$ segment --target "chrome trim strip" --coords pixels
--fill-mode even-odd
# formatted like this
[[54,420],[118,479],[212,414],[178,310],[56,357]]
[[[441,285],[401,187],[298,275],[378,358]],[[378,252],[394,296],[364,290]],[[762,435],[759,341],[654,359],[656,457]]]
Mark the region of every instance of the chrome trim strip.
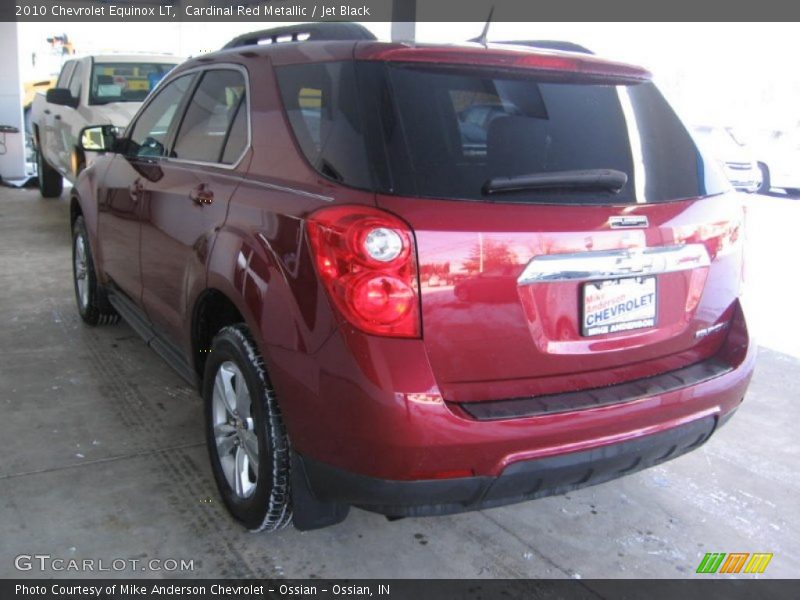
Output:
[[648,219],[646,215],[625,215],[621,216],[611,216],[608,221],[609,225],[612,229],[643,227],[648,227]]
[[[241,154],[234,163],[228,164],[224,163],[186,160],[167,156],[153,157],[125,157],[133,160],[145,158],[154,162],[168,159],[170,163],[176,163],[199,166],[207,166],[232,171],[238,169],[243,160],[252,147],[251,93],[249,72],[245,66],[237,63],[212,63],[203,65],[197,65],[176,73],[174,68],[163,78],[136,113],[125,130],[124,136],[128,138],[135,128],[142,113],[146,110],[163,87],[183,76],[195,73],[202,73],[212,70],[232,70],[240,72],[244,77],[246,93],[247,125],[247,143]],[[182,121],[188,109],[188,104],[178,116]],[[196,89],[196,85],[193,81],[193,86],[191,90],[192,97]],[[174,138],[169,151],[171,154],[175,142]],[[176,134],[180,133],[179,129]]]
[[530,261],[516,282],[521,285],[543,282],[582,280],[587,281],[673,272],[709,266],[711,261],[706,248],[702,243],[681,245],[558,254],[536,256]]
[[[288,187],[254,179],[247,173],[230,174],[217,172],[213,172],[213,177],[230,180],[238,183],[245,182],[249,185],[305,197],[325,202],[333,202],[335,198],[300,189]],[[197,172],[191,166],[187,166],[186,161],[178,161],[161,157],[159,160],[174,169],[192,172]]]

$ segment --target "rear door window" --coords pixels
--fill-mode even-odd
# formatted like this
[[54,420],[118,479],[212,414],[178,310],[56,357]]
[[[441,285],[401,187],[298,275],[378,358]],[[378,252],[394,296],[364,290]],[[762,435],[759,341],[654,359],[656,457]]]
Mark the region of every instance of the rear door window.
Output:
[[224,150],[221,163],[226,164],[233,164],[237,162],[242,155],[247,146],[248,140],[248,112],[246,98],[243,97],[240,101],[236,114],[230,128]]
[[[172,157],[183,160],[213,163],[222,162],[224,158],[232,160],[231,155],[236,151],[233,147],[227,157],[223,157],[223,150],[234,120],[241,106],[246,106],[245,94],[246,90],[244,76],[239,70],[225,69],[216,69],[205,72],[188,106],[184,117],[180,125],[172,153]],[[237,138],[230,143],[237,144]]]

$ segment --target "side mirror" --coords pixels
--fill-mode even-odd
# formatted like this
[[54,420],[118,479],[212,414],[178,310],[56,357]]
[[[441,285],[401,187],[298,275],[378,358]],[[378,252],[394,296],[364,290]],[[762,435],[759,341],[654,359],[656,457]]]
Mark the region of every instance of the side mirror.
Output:
[[78,104],[78,99],[73,97],[69,89],[63,88],[52,88],[46,91],[46,101],[51,104],[73,107],[74,109]]
[[81,130],[79,138],[79,146],[82,151],[99,152],[116,151],[119,141],[120,129],[112,125],[102,125],[100,126],[90,126]]

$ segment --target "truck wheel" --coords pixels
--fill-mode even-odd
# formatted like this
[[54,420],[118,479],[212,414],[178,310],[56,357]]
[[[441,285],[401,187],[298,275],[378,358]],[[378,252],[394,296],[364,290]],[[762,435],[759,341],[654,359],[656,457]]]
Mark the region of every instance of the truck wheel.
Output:
[[761,184],[758,189],[757,192],[761,194],[768,194],[771,188],[770,176],[769,169],[764,163],[758,163],[759,170],[761,171],[762,176],[762,180]]
[[44,158],[40,149],[37,149],[38,184],[41,195],[46,198],[59,198],[63,190],[63,179],[60,173],[51,167]]
[[263,361],[245,325],[239,324],[223,328],[215,337],[205,367],[202,390],[205,407],[206,439],[215,480],[226,507],[235,518],[252,531],[278,530],[291,522],[290,471],[290,447],[273,387],[268,377]]
[[100,324],[113,324],[119,320],[119,316],[108,301],[104,290],[98,283],[93,263],[93,259],[83,216],[78,216],[73,225],[73,276],[76,299],[80,315],[83,321],[92,326]]

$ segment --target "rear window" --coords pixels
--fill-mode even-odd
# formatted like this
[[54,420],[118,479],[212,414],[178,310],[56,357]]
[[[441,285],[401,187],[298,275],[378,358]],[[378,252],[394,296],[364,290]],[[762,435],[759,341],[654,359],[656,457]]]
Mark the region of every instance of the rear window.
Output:
[[[508,71],[392,65],[364,62],[282,67],[278,77],[287,112],[302,151],[317,170],[346,184],[407,196],[511,202],[606,203],[620,204],[668,201],[720,193],[729,189],[722,175],[704,159],[686,129],[652,83],[621,85],[557,82],[541,76]],[[495,178],[519,178],[547,173],[584,171],[600,169],[626,173],[628,182],[618,191],[581,188],[567,184],[545,189],[521,189],[488,195],[487,184]],[[312,84],[310,74],[325,70],[324,83]]]

